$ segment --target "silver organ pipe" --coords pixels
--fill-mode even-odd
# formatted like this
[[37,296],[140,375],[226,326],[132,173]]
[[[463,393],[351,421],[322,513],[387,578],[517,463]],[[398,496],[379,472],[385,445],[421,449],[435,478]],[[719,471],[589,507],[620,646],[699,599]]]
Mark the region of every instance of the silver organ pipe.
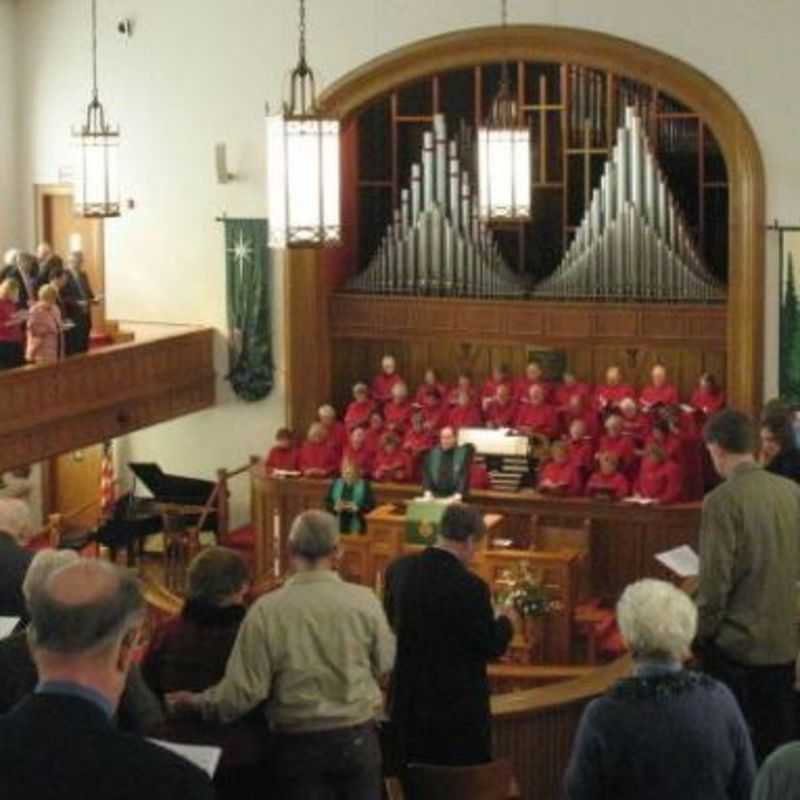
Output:
[[590,203],[558,268],[535,287],[534,296],[557,298],[586,298],[679,301],[718,301],[724,298],[724,289],[707,268],[697,250],[687,225],[669,189],[650,146],[639,116],[630,106],[624,112],[621,126],[598,188],[593,191]]
[[461,159],[457,140],[448,140],[444,115],[434,115],[433,131],[425,131],[420,161],[411,165],[410,188],[401,190],[399,208],[393,212],[392,220],[375,254],[365,270],[350,280],[347,288],[361,292],[448,295],[459,295],[476,297],[523,296],[528,288],[506,265],[491,231],[478,215],[478,206],[469,175]]

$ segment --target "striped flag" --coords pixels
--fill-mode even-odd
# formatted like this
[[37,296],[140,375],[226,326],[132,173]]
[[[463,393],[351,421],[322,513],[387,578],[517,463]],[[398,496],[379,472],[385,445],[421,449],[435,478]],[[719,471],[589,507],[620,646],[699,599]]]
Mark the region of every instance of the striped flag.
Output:
[[113,458],[113,444],[110,440],[103,443],[103,453],[101,461],[100,492],[100,510],[103,517],[109,516],[112,514],[116,496],[115,480]]

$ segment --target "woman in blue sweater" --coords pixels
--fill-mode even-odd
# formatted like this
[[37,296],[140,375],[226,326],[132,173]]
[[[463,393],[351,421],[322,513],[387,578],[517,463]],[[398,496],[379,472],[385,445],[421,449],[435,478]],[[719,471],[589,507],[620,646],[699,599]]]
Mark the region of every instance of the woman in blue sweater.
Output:
[[581,720],[566,777],[566,795],[573,800],[749,800],[756,766],[748,731],[735,699],[725,686],[704,675],[684,669],[697,624],[697,610],[687,595],[666,582],[646,579],[627,587],[617,606],[618,625],[634,659],[633,675],[621,681],[588,705]]

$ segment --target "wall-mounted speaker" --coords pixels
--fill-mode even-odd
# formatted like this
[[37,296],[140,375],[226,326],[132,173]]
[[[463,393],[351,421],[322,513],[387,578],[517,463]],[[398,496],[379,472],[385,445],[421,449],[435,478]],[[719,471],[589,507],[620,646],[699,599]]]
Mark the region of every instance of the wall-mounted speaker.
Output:
[[215,158],[217,178],[218,183],[225,184],[233,180],[236,176],[228,171],[227,160],[227,149],[225,143],[217,143],[215,146]]

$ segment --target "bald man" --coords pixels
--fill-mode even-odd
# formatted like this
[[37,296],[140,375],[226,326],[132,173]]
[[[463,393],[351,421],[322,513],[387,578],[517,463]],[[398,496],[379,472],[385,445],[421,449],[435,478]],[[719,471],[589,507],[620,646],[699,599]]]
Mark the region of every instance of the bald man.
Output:
[[28,638],[40,681],[33,694],[0,719],[0,797],[35,798],[39,800],[88,796],[95,800],[168,800],[177,797],[210,800],[215,796],[210,782],[201,770],[170,752],[136,736],[117,732],[111,721],[126,682],[144,616],[143,599],[136,579],[104,561],[83,559],[55,571],[28,598],[31,621]]

